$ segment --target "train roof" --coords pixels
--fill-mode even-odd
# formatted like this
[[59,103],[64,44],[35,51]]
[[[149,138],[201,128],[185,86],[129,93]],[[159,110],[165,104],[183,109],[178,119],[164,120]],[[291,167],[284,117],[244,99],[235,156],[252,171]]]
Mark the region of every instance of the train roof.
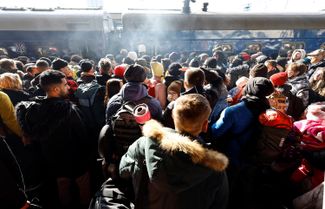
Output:
[[102,10],[35,10],[37,11],[29,10],[20,10],[0,10],[0,31],[66,31],[99,31],[103,30],[103,21],[109,18],[109,15]]
[[325,12],[319,12],[317,13],[194,13],[190,14],[174,13],[126,13],[122,15],[123,30],[140,31],[169,31],[192,30],[236,30],[240,29],[255,30],[268,30],[275,29],[273,30],[288,29],[325,29]]

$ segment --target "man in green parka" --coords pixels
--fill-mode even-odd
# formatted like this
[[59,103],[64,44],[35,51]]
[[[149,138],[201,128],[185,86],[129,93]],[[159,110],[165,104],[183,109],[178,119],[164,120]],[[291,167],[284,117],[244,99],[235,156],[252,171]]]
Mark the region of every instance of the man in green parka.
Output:
[[228,163],[228,159],[223,154],[207,149],[205,143],[198,135],[202,132],[206,132],[208,127],[208,118],[211,111],[208,100],[199,94],[188,94],[177,99],[172,113],[175,126],[175,130],[162,127],[162,125],[153,120],[148,121],[143,128],[143,132],[144,136],[135,141],[129,148],[126,154],[122,157],[120,165],[120,174],[122,178],[132,177],[136,198],[137,208],[160,209],[213,209],[211,208],[226,209],[228,198],[228,183],[225,171]]

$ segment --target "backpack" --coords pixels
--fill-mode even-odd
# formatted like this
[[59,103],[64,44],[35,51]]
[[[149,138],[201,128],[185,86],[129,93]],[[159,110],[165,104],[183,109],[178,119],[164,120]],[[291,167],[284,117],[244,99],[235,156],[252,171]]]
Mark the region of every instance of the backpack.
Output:
[[104,123],[105,118],[104,117],[104,110],[105,112],[104,103],[104,93],[105,89],[104,87],[100,85],[94,80],[95,81],[93,81],[89,83],[83,83],[79,85],[75,93],[75,95],[79,103],[79,107],[83,113],[85,117],[86,120],[91,127],[96,129],[97,128],[101,127]]
[[289,116],[279,110],[275,110],[271,109],[259,115],[259,121],[261,125],[261,131],[257,141],[256,149],[257,153],[257,158],[260,164],[269,165],[274,161],[279,158],[282,153],[282,150],[286,139],[291,131],[293,127],[293,119]]
[[117,153],[124,154],[125,152],[132,143],[140,137],[142,136],[142,132],[140,126],[136,120],[134,115],[133,114],[134,108],[138,105],[143,103],[148,104],[151,99],[150,95],[145,97],[135,102],[127,101],[124,102],[120,108],[112,118],[110,122],[113,135],[113,136],[115,140],[116,148]]
[[117,182],[115,182],[110,178],[104,182],[99,191],[97,191],[95,195],[92,199],[91,201],[88,209],[133,209],[134,207],[133,203],[127,197],[123,191],[121,191],[121,190],[117,184]]

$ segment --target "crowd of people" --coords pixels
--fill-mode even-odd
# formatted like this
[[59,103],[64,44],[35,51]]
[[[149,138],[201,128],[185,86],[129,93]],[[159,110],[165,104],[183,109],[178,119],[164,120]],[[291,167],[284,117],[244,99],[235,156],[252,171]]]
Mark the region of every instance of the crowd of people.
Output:
[[[324,184],[325,152],[325,50],[319,49],[308,53],[301,49],[281,53],[276,57],[270,57],[259,52],[253,54],[248,51],[229,57],[218,47],[211,54],[185,53],[172,52],[165,55],[150,56],[122,49],[118,55],[109,54],[98,60],[90,60],[75,54],[69,58],[45,57],[32,61],[27,57],[10,58],[3,55],[0,60],[0,157],[0,198],[1,208],[24,208],[67,209],[88,208],[91,199],[102,183],[109,178],[113,179],[137,208],[205,208],[252,209],[319,208],[320,200],[315,198]],[[140,111],[145,110],[146,115],[141,118],[135,116],[136,109]]]

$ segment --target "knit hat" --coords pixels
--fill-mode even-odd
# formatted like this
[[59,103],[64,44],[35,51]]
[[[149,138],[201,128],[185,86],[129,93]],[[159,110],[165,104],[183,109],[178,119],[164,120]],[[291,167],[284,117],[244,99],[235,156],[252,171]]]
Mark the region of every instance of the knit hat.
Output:
[[171,53],[170,53],[168,58],[172,61],[170,62],[175,62],[179,60],[180,59],[180,55],[178,53],[174,52],[173,52]]
[[179,76],[181,73],[180,69],[183,67],[178,63],[175,62],[171,64],[168,69],[168,73],[173,76]]
[[256,57],[256,63],[263,63],[268,59],[267,56],[263,55],[259,55],[261,56]]
[[164,69],[162,64],[158,62],[151,62],[150,65],[151,63],[151,67],[153,75],[159,77],[163,77],[164,73]]
[[126,56],[134,61],[137,59],[137,53],[133,51],[131,51],[127,53],[129,54]]
[[135,63],[142,66],[143,67],[147,67],[147,63],[146,59],[142,58],[140,58],[136,60]]
[[113,72],[116,77],[123,78],[124,76],[124,74],[126,67],[125,65],[119,65],[115,67],[113,71]]
[[211,58],[207,58],[205,61],[204,66],[207,68],[216,68],[217,64],[217,59],[213,57],[209,57]]
[[144,82],[146,78],[146,73],[145,69],[141,66],[137,64],[133,64],[135,65],[130,65],[126,70],[124,74],[124,77],[127,82]]
[[250,60],[251,57],[250,56],[247,52],[241,52],[240,55],[243,61],[247,61]]
[[123,59],[123,64],[131,65],[136,63],[135,62],[135,61],[128,57],[127,57]]
[[255,77],[262,77],[266,78],[267,77],[267,73],[268,69],[267,68],[264,64],[265,63],[259,63],[261,64],[257,64],[254,66],[253,67],[250,71],[250,76],[254,78]]
[[271,76],[270,79],[274,86],[282,86],[287,82],[288,78],[288,76],[286,72],[279,72],[281,73],[277,73]]
[[57,58],[53,60],[52,65],[52,69],[55,70],[59,70],[67,66],[68,66],[68,62],[62,59],[58,58]]
[[274,92],[274,88],[270,80],[266,78],[260,77],[256,77],[248,80],[247,85],[246,83],[245,94],[258,97],[260,98],[264,98]]
[[80,63],[81,71],[84,72],[89,72],[92,68],[93,66],[90,60],[81,60]]
[[171,83],[168,87],[167,90],[167,92],[172,91],[176,92],[179,96],[180,95],[182,86],[182,82],[178,80],[172,82]]

